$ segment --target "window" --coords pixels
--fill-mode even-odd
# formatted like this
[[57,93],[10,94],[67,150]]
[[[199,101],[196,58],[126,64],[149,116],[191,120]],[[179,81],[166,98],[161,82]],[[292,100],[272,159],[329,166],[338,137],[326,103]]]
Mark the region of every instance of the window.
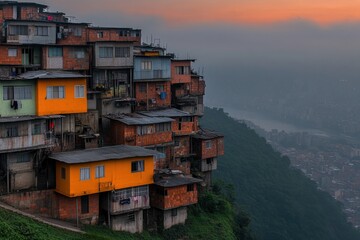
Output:
[[17,100],[32,99],[32,86],[4,86],[3,89],[3,100]]
[[18,137],[19,135],[18,131],[18,127],[16,126],[10,126],[6,127],[6,137]]
[[174,68],[176,69],[175,70],[176,74],[181,75],[189,75],[190,73],[190,67],[188,66],[178,66]]
[[142,61],[141,64],[141,69],[144,70],[151,70],[152,68],[152,62],[150,61]]
[[31,160],[31,155],[28,153],[19,153],[17,154],[16,155],[16,161],[17,163],[21,163],[30,162]]
[[144,160],[139,160],[141,161],[135,161],[131,163],[131,172],[140,172],[144,171]]
[[171,215],[172,217],[177,216],[177,209],[171,209]]
[[9,48],[8,51],[8,56],[11,57],[16,57],[17,55],[17,48]]
[[194,184],[188,184],[187,187],[187,192],[191,192],[194,191]]
[[28,35],[28,26],[26,25],[16,25],[14,26],[9,26],[8,29],[8,34],[13,36],[16,35]]
[[212,141],[210,140],[205,142],[206,149],[208,149],[212,148]]
[[82,29],[79,27],[72,27],[72,31],[74,36],[79,36],[77,37],[82,36]]
[[95,171],[95,177],[98,178],[103,178],[104,176],[104,166],[102,165],[100,166],[96,166]]
[[46,26],[35,26],[35,35],[38,36],[48,36],[48,27]]
[[97,32],[97,38],[103,38],[104,35],[103,32]]
[[207,164],[213,164],[213,158],[207,158],[206,161]]
[[141,136],[142,135],[152,134],[155,133],[155,126],[153,125],[144,125],[142,126],[138,126],[137,129],[137,134]]
[[85,54],[86,50],[84,48],[80,47],[72,47],[71,49],[70,47],[69,54],[71,58],[81,59],[85,58]]
[[63,86],[48,86],[47,89],[47,99],[60,99],[65,98],[65,87]]
[[144,93],[148,92],[147,91],[147,88],[145,83],[142,83],[138,85],[139,87],[139,92]]
[[115,57],[118,58],[129,58],[130,56],[130,47],[115,47]]
[[75,98],[84,98],[85,94],[85,86],[83,85],[76,85],[75,88]]
[[122,31],[118,31],[120,32],[118,33],[120,37],[125,37],[130,36],[130,31],[126,30],[120,30]]
[[127,222],[134,222],[135,220],[135,214],[133,213],[128,213],[127,216]]
[[181,122],[192,122],[193,120],[194,119],[190,116],[186,117],[182,117],[181,119]]
[[89,180],[90,178],[90,168],[86,167],[87,168],[80,168],[80,180]]
[[81,213],[84,214],[89,213],[89,196],[85,195],[87,196],[81,196]]
[[174,145],[175,146],[180,146],[180,141],[179,140],[175,140]]
[[37,135],[41,134],[41,123],[34,123],[32,127],[32,135]]
[[48,57],[62,57],[63,55],[63,51],[62,47],[49,47],[48,52]]
[[62,179],[66,179],[66,169],[63,167],[61,167],[61,177]]
[[99,57],[102,58],[112,58],[113,56],[113,47],[100,47],[99,50]]
[[156,131],[157,132],[162,132],[171,131],[171,123],[159,123],[161,124],[157,124],[155,125]]

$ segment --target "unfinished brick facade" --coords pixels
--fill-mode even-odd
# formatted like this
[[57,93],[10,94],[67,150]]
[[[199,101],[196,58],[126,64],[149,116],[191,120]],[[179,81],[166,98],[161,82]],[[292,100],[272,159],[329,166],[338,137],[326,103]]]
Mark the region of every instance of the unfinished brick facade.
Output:
[[141,44],[141,33],[137,30],[130,29],[116,28],[87,28],[87,41],[90,42],[113,41],[132,42],[134,42],[136,46]]
[[136,93],[135,93],[137,104],[136,108],[138,111],[145,110],[150,110],[162,108],[167,108],[171,106],[171,85],[169,81],[162,81],[158,82],[147,82],[135,83],[135,87]]
[[81,197],[71,198],[64,196],[60,194],[57,194],[58,218],[62,220],[76,222],[77,217],[81,223],[87,224],[91,224],[93,225],[98,223],[99,211],[99,194],[88,195],[88,213],[83,212],[81,211],[87,208],[81,205]]
[[149,146],[167,143],[172,142],[172,131],[153,133],[154,134],[138,135],[137,132],[137,126],[130,126],[112,119],[110,126],[112,137],[112,144],[121,144],[137,146]]
[[1,56],[0,60],[0,64],[3,65],[21,65],[22,63],[22,52],[20,47],[16,46],[0,46],[0,56]]
[[211,139],[203,140],[199,141],[198,139],[193,139],[193,147],[194,151],[199,159],[203,159],[212,158],[223,155],[224,153],[224,143],[223,138],[214,138],[216,139]]
[[198,202],[198,193],[196,184],[188,184],[190,185],[185,185],[173,187],[163,187],[152,185],[150,191],[150,202],[151,206],[162,210],[171,209],[179,207],[184,206],[195,204]]
[[[79,47],[67,46],[63,48],[63,69],[66,70],[89,70],[90,66],[89,53],[89,48],[87,47]],[[78,55],[77,51],[81,50],[81,55]]]

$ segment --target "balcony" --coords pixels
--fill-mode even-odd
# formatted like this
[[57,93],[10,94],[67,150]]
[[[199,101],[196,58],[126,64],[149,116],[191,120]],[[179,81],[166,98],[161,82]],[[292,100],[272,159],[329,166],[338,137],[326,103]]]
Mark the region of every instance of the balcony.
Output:
[[40,134],[38,135],[22,136],[16,137],[0,138],[0,152],[4,152],[18,150],[22,150],[36,148],[41,148],[43,147],[52,145],[55,141],[55,139],[51,138],[47,139],[44,134]]
[[166,72],[163,70],[143,70],[141,71],[135,71],[134,74],[134,81],[138,81],[153,80],[158,80],[165,81],[170,80],[170,76],[166,76]]

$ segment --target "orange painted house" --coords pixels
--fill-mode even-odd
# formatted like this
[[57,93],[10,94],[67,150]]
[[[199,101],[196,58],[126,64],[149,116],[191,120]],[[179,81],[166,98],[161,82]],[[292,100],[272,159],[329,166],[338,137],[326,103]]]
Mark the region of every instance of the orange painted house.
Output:
[[58,114],[86,113],[87,111],[86,76],[76,73],[61,71],[49,71],[42,70],[38,71],[33,71],[22,74],[19,78],[28,79],[37,79],[36,94],[36,115],[40,116]]
[[[111,227],[115,230],[125,230],[130,227],[132,232],[142,231],[142,222],[135,220],[129,225],[121,221],[124,211],[131,212],[137,216],[136,218],[142,219],[142,208],[149,208],[149,202],[148,185],[153,183],[154,161],[155,151],[133,146],[118,145],[114,146],[100,148],[58,153],[52,154],[49,158],[55,161],[56,167],[56,183],[57,201],[56,203],[59,219],[74,221],[80,221],[84,223],[97,224],[101,213],[108,212],[106,216],[111,216]],[[148,194],[143,197],[138,196],[132,197],[132,194],[119,208],[119,203],[114,202],[114,194],[123,191],[138,191],[139,186],[143,186],[144,194]],[[134,204],[133,201],[138,201],[143,199],[140,209],[138,204]]]

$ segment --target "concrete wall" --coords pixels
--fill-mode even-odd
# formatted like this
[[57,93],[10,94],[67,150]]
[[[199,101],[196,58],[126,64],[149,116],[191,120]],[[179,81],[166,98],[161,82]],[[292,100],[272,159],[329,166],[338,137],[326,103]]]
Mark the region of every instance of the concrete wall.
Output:
[[[133,48],[132,43],[99,43],[99,42],[95,44],[95,67],[132,67],[133,65]],[[115,47],[129,47],[130,49],[130,56],[121,58],[119,57],[115,57]],[[99,48],[101,47],[111,47],[113,51],[113,57],[111,58],[101,58],[99,54]]]
[[[32,152],[20,152],[16,153],[11,153],[7,154],[8,170],[9,168],[10,174],[9,178],[10,182],[10,188],[11,192],[20,190],[29,189],[33,187],[35,187],[35,181],[34,160],[34,153]],[[18,162],[18,155],[23,154],[28,156],[30,161],[26,162]]]
[[[167,229],[175,225],[180,224],[185,224],[185,222],[187,218],[187,207],[180,207],[175,210],[165,210],[163,213],[164,229]],[[175,211],[176,211],[176,215],[174,216],[173,216]]]
[[[111,216],[111,229],[115,231],[124,231],[132,233],[141,233],[143,230],[143,210],[142,210],[131,213],[130,213],[119,215],[115,215]],[[134,214],[134,217],[130,215]]]
[[[10,36],[9,33],[9,29],[7,29],[7,43],[31,44],[55,44],[56,42],[56,24],[50,23],[44,23],[38,22],[34,23],[28,22],[30,23],[22,22],[12,22],[8,24],[8,28],[9,26],[22,25],[28,25],[28,35],[16,35]],[[35,26],[47,26],[48,28],[48,36],[36,36],[35,33]]]

